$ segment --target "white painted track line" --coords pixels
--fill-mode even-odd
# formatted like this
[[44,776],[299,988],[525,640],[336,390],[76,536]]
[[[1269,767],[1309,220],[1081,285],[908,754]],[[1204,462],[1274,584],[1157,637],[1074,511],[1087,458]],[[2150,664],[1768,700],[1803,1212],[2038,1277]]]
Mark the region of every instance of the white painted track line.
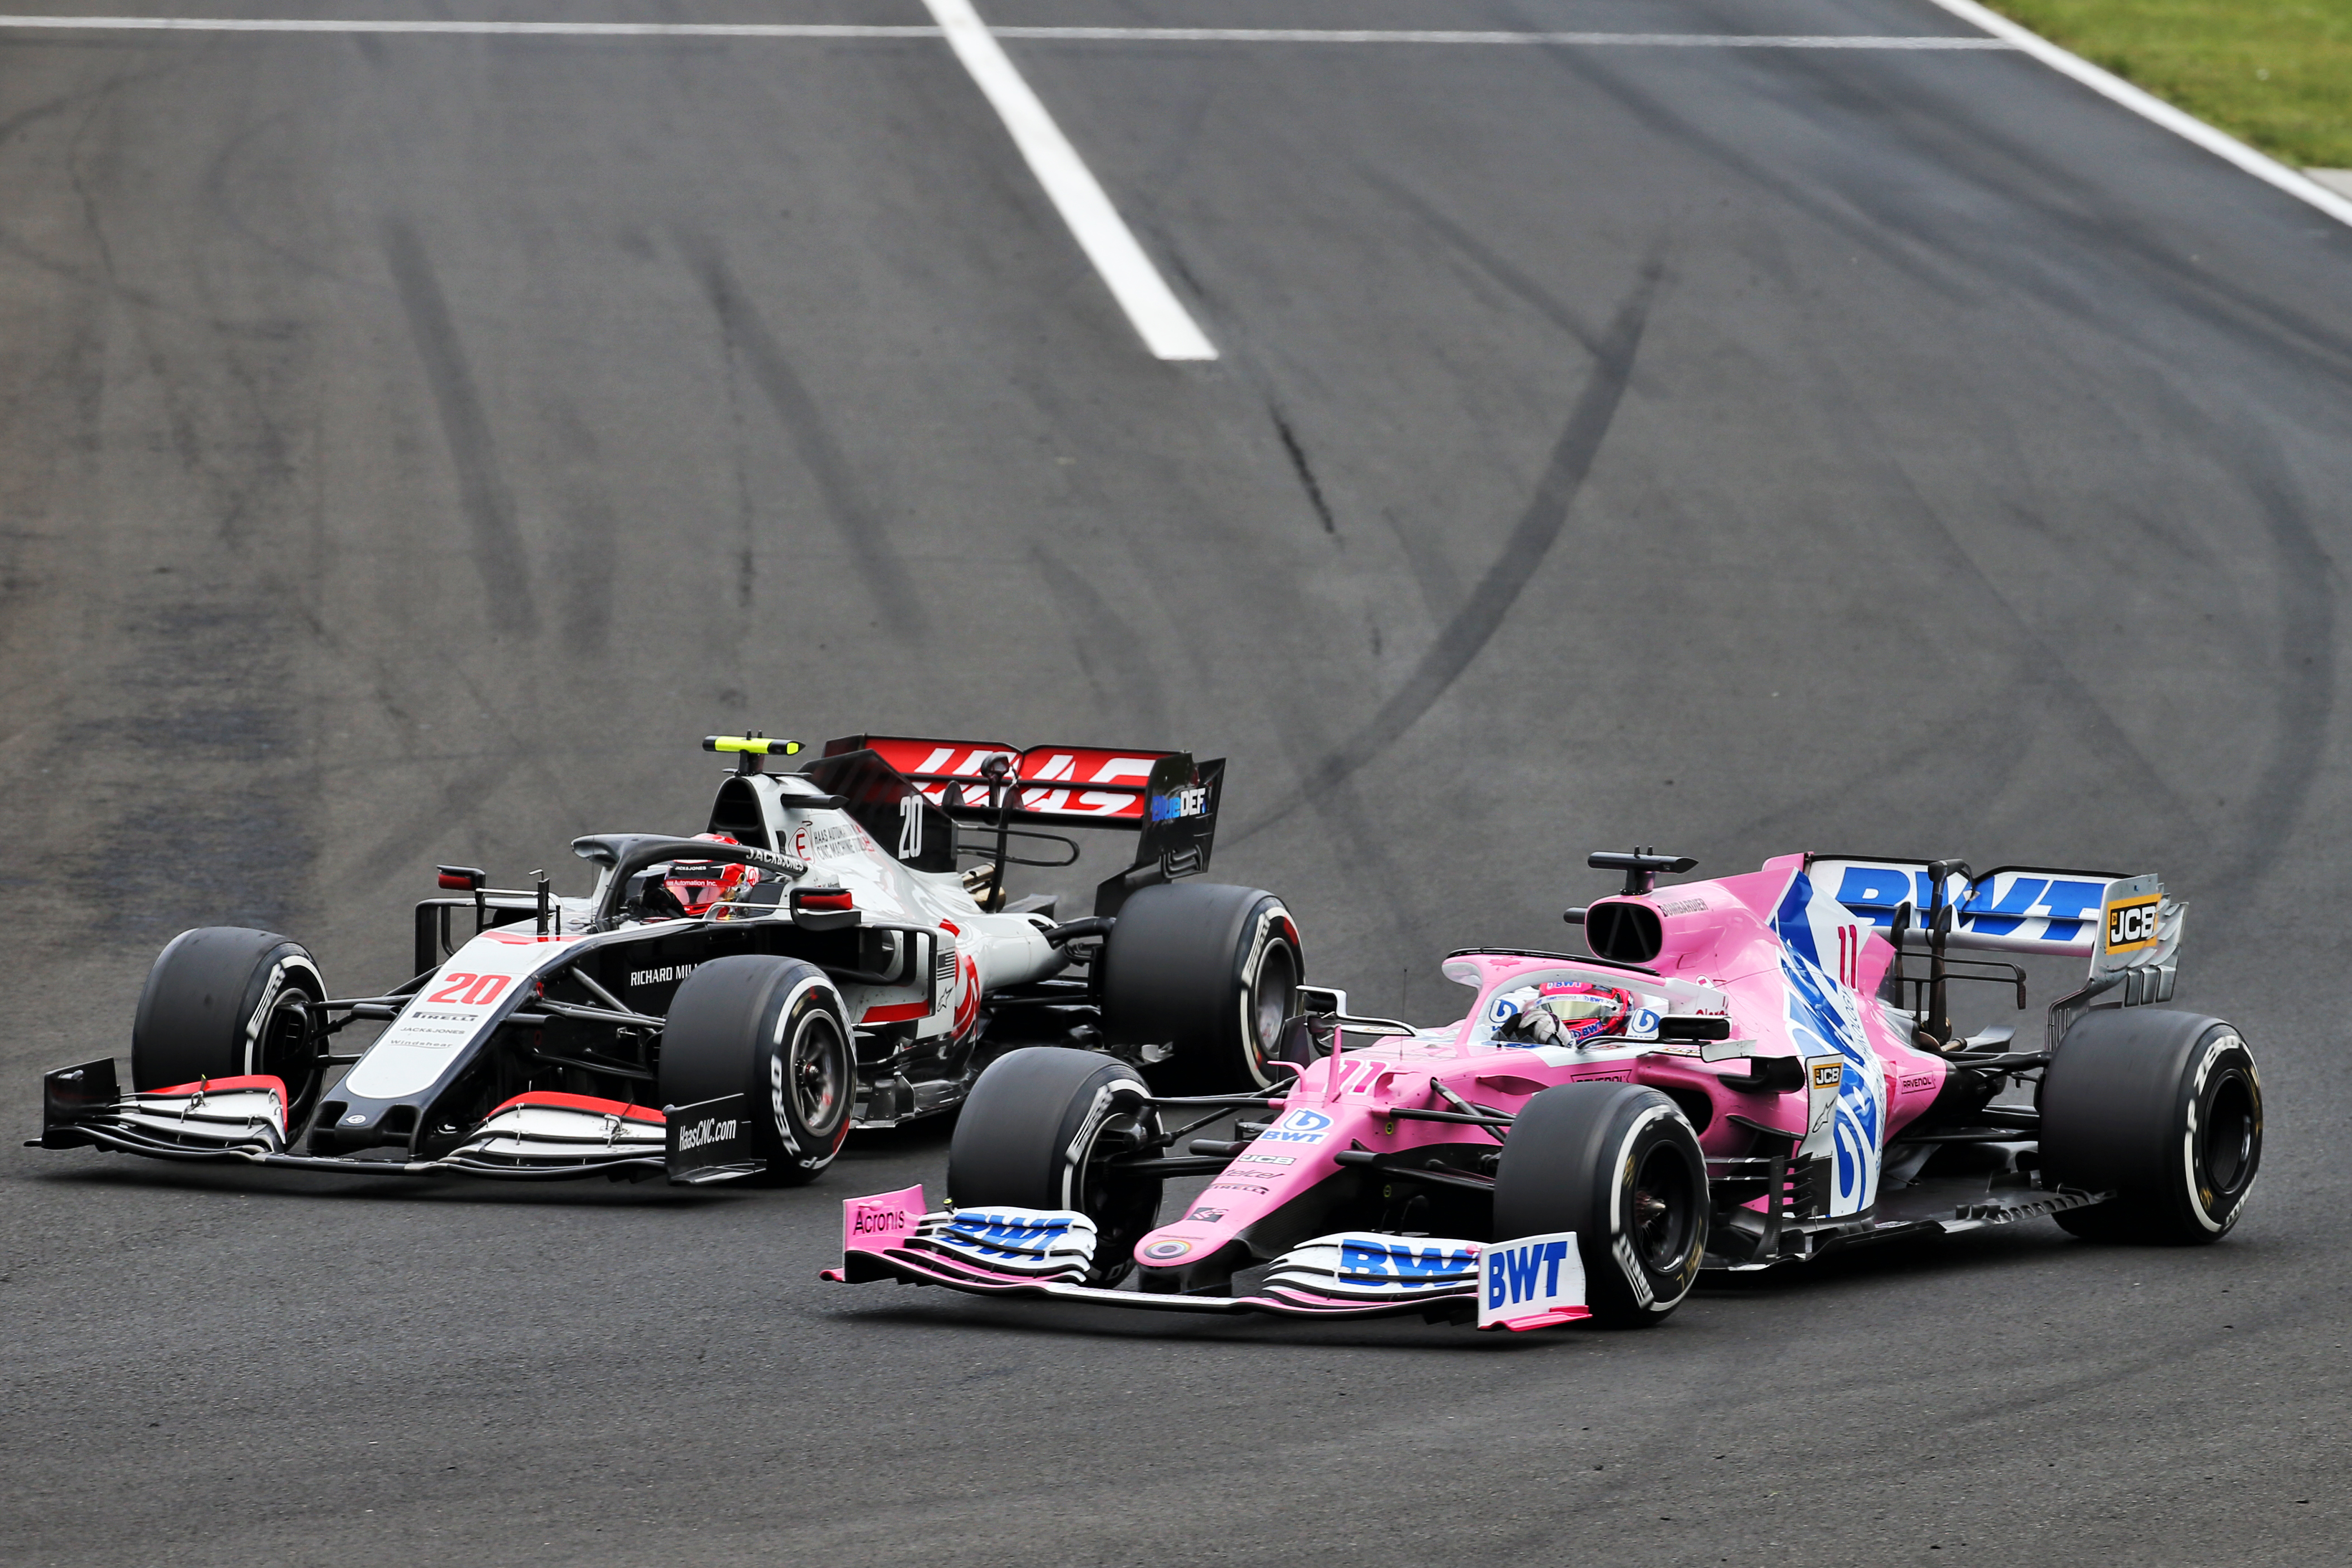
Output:
[[[986,29],[999,38],[1046,42],[1175,43],[1529,47],[1596,47],[1958,51],[2007,50],[2013,46],[1996,38],[1945,36],[1740,35],[1559,32],[1074,26],[1001,26]],[[937,38],[946,35],[945,26],[838,24],[730,24],[100,16],[0,16],[0,29],[212,32],[845,39]]]
[[1973,0],[1932,0],[1937,5],[2106,98],[2315,207],[2343,224],[2352,225],[2352,201],[2231,136],[1997,14]]
[[1269,44],[1603,47],[1916,50],[2006,50],[2010,46],[1998,39],[1944,36],[1893,37],[1834,35],[1745,35],[1587,32],[1069,26],[1003,26],[993,27],[997,37],[1026,41],[1209,42]]
[[388,20],[355,18],[238,18],[50,16],[0,16],[0,29],[354,34],[481,35],[612,37],[721,37],[808,38],[939,37],[941,31],[936,26],[836,24],[722,24]]
[[1167,285],[1091,173],[968,0],[924,0],[954,52],[997,112],[1036,178],[1151,352],[1162,361],[1206,361],[1217,358],[1216,349]]

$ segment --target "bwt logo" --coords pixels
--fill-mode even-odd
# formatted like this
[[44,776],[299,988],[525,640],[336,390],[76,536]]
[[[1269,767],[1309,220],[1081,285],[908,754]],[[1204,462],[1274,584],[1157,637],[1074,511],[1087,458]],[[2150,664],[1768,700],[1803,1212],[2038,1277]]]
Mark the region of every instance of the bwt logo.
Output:
[[1350,1238],[1341,1241],[1339,1274],[1344,1278],[1381,1279],[1409,1284],[1445,1282],[1449,1277],[1457,1279],[1471,1272],[1475,1266],[1474,1249],[1429,1247],[1417,1252],[1408,1245]]
[[707,1119],[692,1126],[681,1129],[678,1140],[679,1152],[684,1153],[715,1142],[731,1142],[737,1137],[741,1124],[738,1120],[720,1121],[713,1119]]
[[959,1215],[949,1233],[950,1238],[982,1250],[1013,1254],[1042,1253],[1070,1228],[1067,1220],[1037,1222],[1016,1219],[1010,1216],[983,1215],[975,1216]]
[[853,1236],[864,1236],[904,1233],[908,1226],[908,1215],[902,1210],[859,1207],[854,1211],[851,1226]]
[[1329,1116],[1312,1110],[1299,1110],[1288,1112],[1282,1120],[1254,1142],[1261,1143],[1316,1143],[1321,1142],[1324,1134],[1333,1124]]
[[1563,1238],[1514,1247],[1497,1246],[1486,1247],[1484,1258],[1486,1304],[1490,1310],[1518,1304],[1550,1301],[1559,1293],[1561,1267],[1566,1258],[1570,1243]]

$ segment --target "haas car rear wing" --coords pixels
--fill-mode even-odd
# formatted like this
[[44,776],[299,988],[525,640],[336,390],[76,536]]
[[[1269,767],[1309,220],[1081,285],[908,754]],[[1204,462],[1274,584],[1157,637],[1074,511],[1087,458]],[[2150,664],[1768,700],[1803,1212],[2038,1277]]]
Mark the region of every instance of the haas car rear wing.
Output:
[[[1128,895],[1141,887],[1202,871],[1210,860],[1224,766],[1223,758],[1197,762],[1187,752],[1071,746],[1016,747],[987,741],[860,735],[831,740],[806,772],[823,786],[856,802],[887,774],[902,795],[909,785],[927,805],[893,801],[908,826],[892,825],[902,860],[917,865],[946,852],[941,868],[951,868],[956,851],[992,855],[997,867],[989,902],[1000,892],[1005,864],[1067,865],[1078,858],[1075,842],[1041,827],[1130,828],[1139,835],[1132,866],[1097,886],[1095,912],[1113,915]],[[1066,848],[1067,858],[1044,860],[1014,853],[1014,840],[1046,843]],[[960,823],[993,830],[992,842],[957,841],[952,829]],[[942,818],[944,845],[926,844],[925,819]]]

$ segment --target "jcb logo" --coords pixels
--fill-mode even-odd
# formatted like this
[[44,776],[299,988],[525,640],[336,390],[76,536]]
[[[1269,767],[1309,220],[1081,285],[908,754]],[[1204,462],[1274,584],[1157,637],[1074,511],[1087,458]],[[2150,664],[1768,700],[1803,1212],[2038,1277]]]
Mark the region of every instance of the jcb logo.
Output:
[[1843,1063],[1836,1061],[1825,1061],[1813,1064],[1811,1069],[1811,1085],[1816,1089],[1836,1089],[1842,1085]]
[[2113,903],[2107,907],[2106,949],[2111,952],[2153,946],[2158,939],[2159,897],[2152,896]]

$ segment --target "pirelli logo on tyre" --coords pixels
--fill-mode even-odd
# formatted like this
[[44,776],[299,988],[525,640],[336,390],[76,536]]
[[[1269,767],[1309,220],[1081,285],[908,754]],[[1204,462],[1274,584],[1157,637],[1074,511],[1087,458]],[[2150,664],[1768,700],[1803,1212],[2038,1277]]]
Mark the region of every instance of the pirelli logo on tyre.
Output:
[[2126,896],[2107,903],[2105,910],[2105,949],[2110,954],[2155,947],[2158,942],[2160,894]]

